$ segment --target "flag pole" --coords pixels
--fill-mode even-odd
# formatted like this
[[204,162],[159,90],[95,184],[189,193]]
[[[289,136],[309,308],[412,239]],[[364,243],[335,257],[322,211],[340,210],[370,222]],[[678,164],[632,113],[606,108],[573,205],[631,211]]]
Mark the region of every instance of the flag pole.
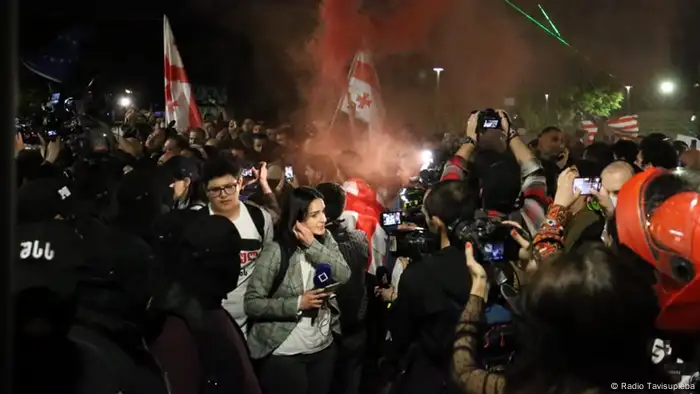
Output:
[[[374,58],[372,58],[372,69],[376,83],[377,89],[381,98],[381,88],[380,81]],[[368,125],[368,138],[371,147],[372,145],[372,138],[373,130],[377,133],[376,126],[377,124],[375,119],[374,124],[374,128],[372,124]],[[381,112],[379,114],[379,120],[380,124],[379,126],[380,130],[383,130],[383,125],[386,113],[385,108],[382,104],[381,108]]]
[[349,89],[349,82],[354,72],[359,54],[359,50],[354,57],[346,79],[345,86],[345,92],[340,98],[337,105],[330,123],[328,127],[327,132],[331,131],[337,119],[337,117],[342,107],[344,100],[349,97],[348,93]]

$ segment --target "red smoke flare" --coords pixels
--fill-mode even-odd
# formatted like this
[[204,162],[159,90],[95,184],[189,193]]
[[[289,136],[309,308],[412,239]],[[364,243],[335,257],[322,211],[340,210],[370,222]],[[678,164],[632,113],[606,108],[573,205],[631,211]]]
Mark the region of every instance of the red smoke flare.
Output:
[[[432,29],[455,0],[403,0],[400,6],[394,6],[395,1],[383,0],[363,0],[376,8],[368,9],[360,0],[324,0],[320,7],[320,22],[314,42],[314,53],[318,72],[323,82],[344,80],[348,64],[359,49],[365,47],[371,50],[375,56],[399,52],[418,52],[425,48]],[[361,12],[364,7],[367,11]]]

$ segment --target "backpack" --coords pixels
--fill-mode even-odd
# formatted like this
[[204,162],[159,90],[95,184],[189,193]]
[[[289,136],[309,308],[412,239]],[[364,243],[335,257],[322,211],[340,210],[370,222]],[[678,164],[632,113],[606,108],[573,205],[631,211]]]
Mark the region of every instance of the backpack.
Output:
[[242,202],[246,206],[257,231],[260,236],[264,239],[265,231],[265,220],[264,215],[262,211],[262,208],[255,204],[248,202]]

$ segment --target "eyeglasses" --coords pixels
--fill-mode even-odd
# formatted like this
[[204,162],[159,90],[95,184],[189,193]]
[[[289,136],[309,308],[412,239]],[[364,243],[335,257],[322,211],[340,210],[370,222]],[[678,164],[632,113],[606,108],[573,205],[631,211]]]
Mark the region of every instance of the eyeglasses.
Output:
[[211,197],[220,197],[223,195],[232,195],[236,192],[237,184],[233,183],[235,184],[228,184],[221,187],[209,188],[207,190],[207,194]]

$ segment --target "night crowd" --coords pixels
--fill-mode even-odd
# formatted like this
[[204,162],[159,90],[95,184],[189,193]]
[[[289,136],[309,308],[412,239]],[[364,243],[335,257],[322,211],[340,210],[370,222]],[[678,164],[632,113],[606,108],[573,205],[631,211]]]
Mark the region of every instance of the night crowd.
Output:
[[[697,235],[700,152],[659,133],[632,140],[611,136],[588,144],[581,136],[548,126],[529,142],[513,128],[505,111],[472,113],[462,134],[424,139],[406,130],[397,133],[408,148],[387,152],[382,165],[367,169],[365,152],[341,140],[333,149],[312,144],[320,132],[294,125],[269,126],[252,120],[206,119],[201,128],[180,131],[140,111],[130,110],[119,127],[85,120],[81,132],[17,134],[16,157],[18,176],[17,234],[19,243],[14,266],[14,392],[64,394],[216,394],[532,393],[695,392],[699,357],[700,304]],[[496,127],[485,127],[483,113],[497,114]],[[424,148],[432,151],[430,163],[420,162]]]

